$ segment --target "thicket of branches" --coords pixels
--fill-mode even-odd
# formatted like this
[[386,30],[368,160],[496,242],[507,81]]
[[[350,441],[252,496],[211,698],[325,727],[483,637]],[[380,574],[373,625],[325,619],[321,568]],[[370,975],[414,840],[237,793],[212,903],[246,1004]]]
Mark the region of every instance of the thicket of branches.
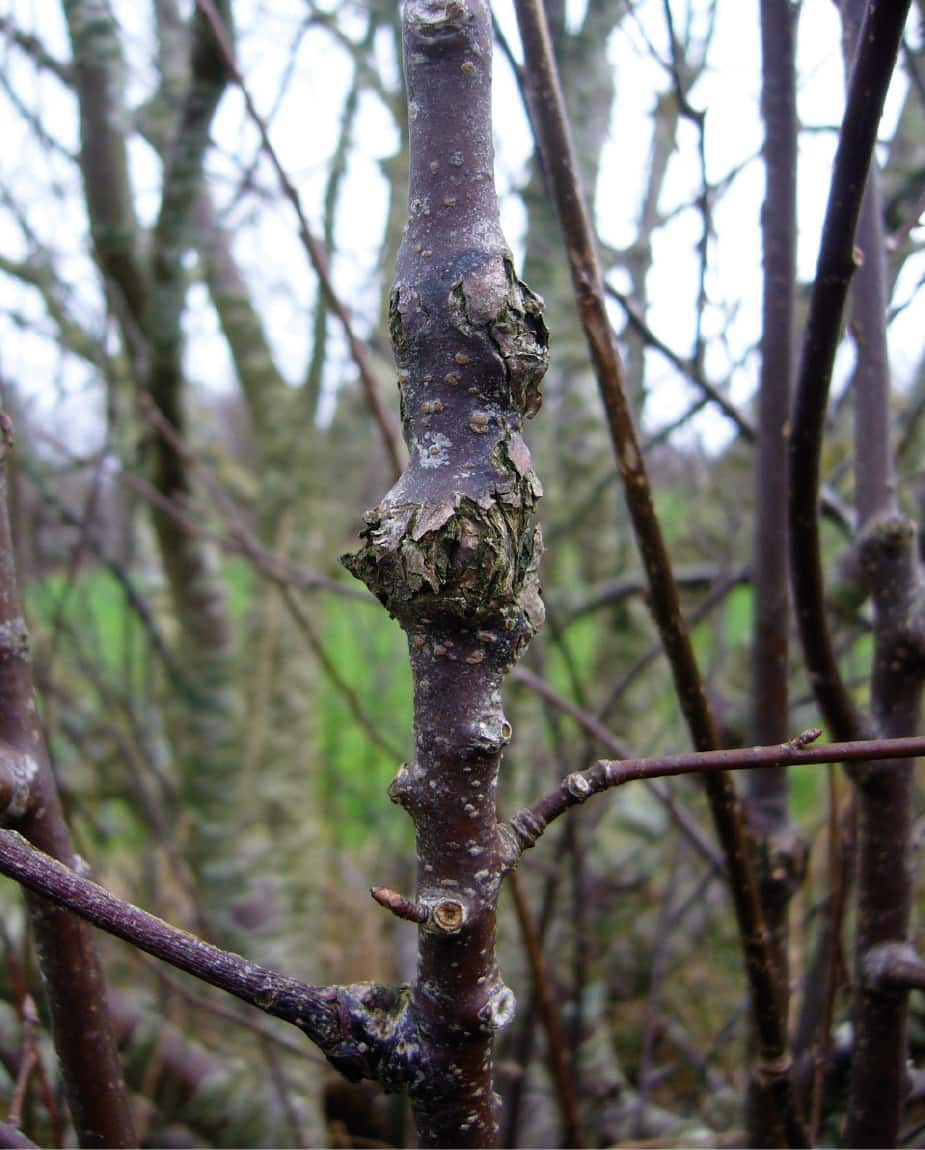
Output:
[[[760,132],[720,171],[710,133],[728,60],[716,49],[734,7],[719,0],[516,0],[512,7],[470,0],[352,0],[351,4],[63,0],[59,10],[8,3],[0,13],[2,114],[13,143],[0,160],[0,374],[4,468],[0,530],[0,867],[27,890],[5,889],[0,987],[1,1145],[168,1145],[920,1145],[925,1126],[916,912],[921,801],[914,774],[925,651],[920,529],[925,369],[917,333],[925,172],[925,10],[920,3],[841,0],[827,53],[843,59],[846,97],[840,124],[800,119],[799,31],[814,5],[760,0]],[[807,226],[805,157],[817,172],[820,139],[832,142],[827,203],[816,231]],[[646,140],[631,220],[614,224],[612,163],[626,163]],[[725,237],[751,187],[762,249],[730,259]],[[648,121],[630,128],[619,116],[622,74],[647,84]],[[491,115],[492,55],[515,108]],[[530,144],[524,170],[510,171],[520,125]],[[799,279],[798,242],[817,253],[811,277]]]

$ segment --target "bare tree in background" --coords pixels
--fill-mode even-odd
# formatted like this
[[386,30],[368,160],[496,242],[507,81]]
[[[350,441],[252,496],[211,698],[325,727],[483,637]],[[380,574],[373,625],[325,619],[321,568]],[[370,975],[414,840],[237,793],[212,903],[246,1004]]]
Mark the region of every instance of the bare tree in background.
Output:
[[[81,370],[105,403],[101,450],[56,441],[24,407],[25,355],[5,355],[0,383],[21,428],[17,450],[4,427],[14,533],[37,525],[26,597],[36,656],[31,663],[4,518],[0,657],[6,716],[0,749],[0,869],[29,889],[30,932],[10,913],[0,1008],[0,1059],[9,1077],[5,1144],[60,1144],[67,1135],[43,1021],[49,1022],[74,1133],[81,1144],[366,1145],[424,1145],[717,1144],[914,1143],[922,1104],[907,1067],[925,1054],[908,1016],[925,969],[913,945],[921,655],[920,562],[916,523],[923,379],[890,396],[890,328],[915,312],[922,176],[922,44],[904,5],[841,5],[847,95],[814,283],[797,284],[797,145],[831,132],[796,120],[798,11],[786,0],[761,2],[764,298],[755,409],[735,405],[731,382],[752,370],[751,348],[735,350],[738,286],[721,280],[724,207],[756,162],[714,170],[708,81],[729,10],[721,3],[592,3],[578,18],[560,3],[517,0],[515,16],[482,0],[405,0],[402,17],[376,0],[335,8],[154,0],[141,41],[128,33],[137,14],[101,0],[66,0],[59,39],[11,8],[0,19],[9,68],[1,98],[48,169],[48,197],[85,206],[99,294],[73,283],[74,243],[54,229],[10,151],[0,166],[0,212],[13,240],[0,259],[0,312],[11,348],[56,347],[65,380]],[[523,182],[525,275],[545,295],[554,355],[532,449],[545,480],[545,610],[540,595],[539,483],[525,438],[548,363],[542,301],[522,282],[500,229],[493,148],[508,119],[490,122],[492,40],[520,94],[535,148]],[[628,52],[651,83],[650,136],[632,243],[600,244],[612,206],[597,191]],[[394,129],[397,152],[381,145],[383,280],[347,290],[356,185],[372,106]],[[336,118],[337,134],[314,194],[277,121],[316,62],[309,49],[343,68],[343,98],[299,115]],[[687,322],[663,330],[655,284],[677,222],[694,237]],[[269,1016],[262,1020],[108,942],[98,965],[86,928],[69,911]],[[255,95],[246,63],[261,35],[287,42],[273,99]],[[221,349],[237,390],[220,413],[196,380],[198,348]],[[652,396],[664,371],[692,397],[674,426],[651,430]],[[895,59],[903,66],[893,138],[867,176]],[[832,403],[829,398],[850,286],[854,369]],[[692,442],[706,408],[736,437],[707,460]],[[373,501],[347,565],[398,622],[407,642],[334,562]],[[311,340],[297,373],[278,323],[283,310]],[[245,239],[281,223],[293,250],[248,252]],[[76,149],[61,131],[46,86],[80,115]],[[820,784],[797,765],[843,762],[852,782]],[[47,1016],[33,1013],[36,966],[49,988]],[[801,642],[789,643],[787,557]],[[66,823],[106,885],[89,881]],[[222,116],[239,116],[231,155]]]

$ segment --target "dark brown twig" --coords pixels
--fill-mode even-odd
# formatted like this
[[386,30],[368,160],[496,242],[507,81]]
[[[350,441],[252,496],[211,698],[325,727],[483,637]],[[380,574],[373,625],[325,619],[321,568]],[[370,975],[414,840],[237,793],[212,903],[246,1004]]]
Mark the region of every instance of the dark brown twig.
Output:
[[[626,390],[624,372],[606,311],[602,279],[589,214],[584,200],[542,4],[537,0],[517,0],[516,8],[524,52],[534,90],[535,124],[550,160],[550,180],[568,253],[576,298],[618,460],[625,495],[650,586],[650,606],[669,659],[679,702],[697,749],[716,748],[719,740],[683,614]],[[785,1018],[780,1009],[758,892],[746,848],[745,835],[731,779],[721,774],[710,774],[704,779],[713,819],[725,856],[760,1046],[759,1064],[785,1113],[789,1140],[794,1145],[805,1143],[805,1131],[794,1100]]]
[[566,1048],[557,1004],[550,980],[539,934],[533,921],[521,882],[516,873],[511,875],[510,887],[533,982],[533,990],[545,1029],[548,1059],[563,1119],[563,1144],[580,1148],[586,1145],[583,1134],[573,1078],[566,1057]]
[[[36,894],[183,971],[299,1028],[321,1049],[332,1064],[351,1078],[383,1076],[379,1060],[403,1025],[402,993],[383,987],[362,986],[355,995],[350,987],[317,987],[287,977],[210,944],[114,896],[107,890],[32,846],[16,831],[0,831],[0,872]],[[374,1039],[372,1030],[363,1035],[367,1021],[380,1028]]]
[[[763,288],[758,435],[754,457],[755,523],[753,550],[753,615],[749,738],[759,744],[785,739],[789,725],[789,616],[787,499],[789,470],[787,434],[792,383],[796,265],[796,204],[797,132],[795,67],[796,12],[789,4],[761,0],[762,94],[766,196],[762,214]],[[789,775],[781,767],[748,773],[746,784],[749,825],[779,999],[785,1017],[789,1007],[789,903],[805,872],[806,846],[789,822]],[[751,1146],[777,1147],[787,1135],[773,1097],[760,1076],[751,1075],[747,1088],[746,1119]]]
[[854,237],[879,122],[909,7],[909,0],[870,5],[850,81],[845,114],[839,138],[796,385],[791,444],[790,528],[793,542],[791,563],[796,612],[807,667],[820,708],[832,733],[839,739],[858,740],[867,726],[842,679],[828,629],[818,513],[822,435],[835,355],[841,334],[844,306],[855,265]]
[[549,824],[571,807],[582,803],[594,795],[635,780],[671,777],[682,775],[786,766],[915,758],[925,753],[925,736],[891,739],[879,739],[832,743],[821,746],[800,746],[798,740],[776,745],[703,752],[691,752],[655,758],[628,760],[600,760],[587,770],[571,774],[555,788],[515,815],[509,822],[523,850],[531,848]]
[[[858,541],[861,569],[872,599],[874,648],[871,671],[869,712],[872,727],[879,735],[906,736],[918,732],[925,672],[921,618],[922,577],[914,522],[899,510],[891,431],[892,417],[889,353],[887,343],[887,251],[876,156],[871,156],[855,239],[862,263],[851,282],[851,324],[857,355],[853,387],[855,438],[855,488],[860,532]],[[858,806],[856,930],[854,944],[855,979],[853,1013],[854,1038],[844,1141],[849,1146],[892,1145],[898,1140],[908,1082],[908,995],[899,987],[890,992],[866,974],[872,957],[907,947],[913,899],[912,813],[914,798],[914,765],[894,760],[854,771]],[[861,0],[844,0],[841,6],[845,59],[858,77],[870,39],[877,39],[874,5]],[[878,46],[889,54],[889,39]]]

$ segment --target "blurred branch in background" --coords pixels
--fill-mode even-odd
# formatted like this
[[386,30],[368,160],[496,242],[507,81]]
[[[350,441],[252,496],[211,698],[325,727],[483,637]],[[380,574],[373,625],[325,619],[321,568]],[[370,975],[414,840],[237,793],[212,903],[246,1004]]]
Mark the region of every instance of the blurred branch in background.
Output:
[[[520,1004],[513,1025],[494,1039],[501,1136],[508,1145],[774,1143],[913,1140],[925,1114],[922,1090],[904,1094],[905,1066],[925,1059],[914,944],[923,904],[914,865],[923,803],[909,758],[812,769],[828,746],[790,747],[789,732],[818,727],[878,755],[918,729],[925,302],[921,216],[925,129],[921,2],[903,28],[899,7],[869,5],[903,39],[884,118],[869,98],[847,118],[844,139],[878,138],[879,189],[866,198],[841,142],[844,72],[863,6],[679,0],[544,0],[542,7],[574,150],[567,188],[572,241],[562,244],[555,214],[567,149],[547,139],[551,90],[518,36],[514,2],[490,5],[495,40],[493,168],[513,268],[545,299],[552,351],[541,416],[523,431],[543,483],[545,625],[512,675],[504,705],[512,730],[497,785],[501,812],[571,811],[546,848],[521,858],[515,897],[498,903],[497,965]],[[450,435],[451,406],[486,408],[472,365],[454,361],[393,386],[389,286],[407,217],[410,138],[422,112],[404,93],[399,6],[390,0],[334,5],[288,0],[72,0],[43,6],[0,0],[0,386],[19,441],[7,464],[10,515],[44,741],[73,843],[111,894],[309,987],[414,985],[419,904],[411,828],[384,797],[402,761],[413,772],[431,733],[414,730],[407,641],[369,592],[347,582],[336,561],[405,465],[400,425],[441,452],[490,439],[469,427]],[[407,1101],[337,1077],[272,1018],[237,1026],[241,1014],[99,938],[136,1135],[149,1144],[400,1146],[411,1138]],[[680,777],[603,787],[630,763],[656,771],[690,742],[779,765],[719,788],[728,832],[738,803],[771,939],[767,981],[787,1030],[771,1085],[794,1059],[797,1114],[746,1072],[756,1057],[727,883],[748,884],[716,840],[702,786]],[[91,1142],[87,1119],[65,1105],[33,932],[12,889],[3,890],[5,975],[0,975],[0,1141]],[[431,240],[460,210],[460,192],[437,183],[488,175],[488,150],[471,173],[449,144],[410,205],[435,275],[447,274]],[[835,205],[848,171],[862,231],[844,215],[835,270],[855,297],[847,332],[838,305],[820,342],[819,304],[837,285],[814,254],[836,146]],[[805,396],[789,411],[786,319],[822,354],[803,356],[816,432],[806,454]],[[581,319],[594,310],[594,354],[607,360],[624,459],[617,466]],[[810,607],[798,589],[808,658],[785,620],[788,553],[801,587],[813,566],[823,574]],[[582,804],[561,780],[582,778],[612,795]],[[801,509],[792,547],[780,527],[788,488]],[[893,62],[876,35],[866,49],[884,87]],[[437,466],[420,475],[458,495],[467,478]],[[410,919],[381,913],[368,896],[373,886]],[[826,670],[812,653],[827,627],[832,655]],[[448,17],[483,0],[424,6]],[[518,442],[492,466],[525,466]],[[423,589],[444,578],[441,565],[414,574]],[[579,237],[573,212],[582,186],[588,202]],[[432,515],[411,531],[433,536]]]

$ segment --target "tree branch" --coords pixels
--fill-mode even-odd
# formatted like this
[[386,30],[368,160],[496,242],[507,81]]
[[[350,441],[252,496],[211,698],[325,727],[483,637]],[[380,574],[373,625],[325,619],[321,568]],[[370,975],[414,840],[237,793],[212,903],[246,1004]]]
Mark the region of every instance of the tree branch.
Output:
[[652,329],[637,311],[629,297],[608,282],[605,286],[606,293],[620,305],[629,326],[642,340],[645,345],[656,351],[686,377],[733,423],[740,437],[749,443],[754,443],[758,436],[753,424],[715,385],[708,380],[698,359],[685,359],[668,346]]
[[294,980],[212,945],[111,894],[106,889],[34,847],[16,831],[0,830],[0,872],[47,900],[70,911],[94,925],[177,968],[297,1027],[321,1049],[332,1065],[353,1080],[369,1076],[386,1084],[392,1082],[388,1060],[404,1026],[406,990],[368,984],[346,987],[320,987]]
[[[787,432],[792,381],[796,266],[796,223],[797,129],[795,67],[796,12],[788,2],[761,0],[762,110],[764,123],[765,199],[762,209],[763,293],[758,434],[754,459],[755,527],[752,553],[754,610],[752,640],[749,736],[757,744],[786,739],[789,721],[789,624],[787,504],[789,473]],[[749,826],[782,1010],[787,1013],[789,998],[788,905],[806,870],[807,845],[789,822],[789,775],[780,767],[749,773],[746,784]],[[750,1145],[775,1148],[786,1138],[781,1117],[760,1076],[749,1077],[746,1111]]]
[[[73,918],[29,896],[25,901],[36,942],[52,1023],[55,1047],[62,1069],[67,1100],[82,1147],[138,1145],[108,1015],[103,970],[88,930]],[[0,707],[0,735],[13,785],[7,815],[15,818],[23,834],[40,849],[70,862],[75,857],[50,763],[34,695],[29,638],[21,612],[7,502],[6,458],[13,441],[9,418],[0,416]],[[28,801],[22,790],[28,785]]]
[[894,3],[869,3],[849,86],[846,108],[839,139],[797,379],[791,441],[790,529],[792,538],[791,563],[796,612],[806,663],[816,697],[830,730],[838,739],[857,740],[867,728],[840,674],[828,627],[818,514],[822,437],[835,355],[841,335],[844,306],[855,265],[854,236],[881,113],[900,44],[910,0],[898,0]]
[[66,87],[73,87],[75,78],[73,67],[60,60],[50,52],[40,38],[19,28],[11,16],[0,16],[0,31],[27,56],[32,60],[36,67],[52,74]]
[[389,310],[390,330],[402,395],[403,428],[410,458],[399,481],[366,516],[363,547],[342,561],[371,589],[407,633],[414,686],[415,760],[401,767],[388,792],[414,822],[419,865],[416,904],[429,912],[418,932],[419,958],[412,1002],[428,1067],[409,1089],[421,1146],[487,1146],[497,1139],[498,1107],[493,1088],[493,1036],[513,1018],[514,1000],[498,969],[495,939],[498,888],[511,841],[499,833],[496,792],[502,754],[512,732],[502,707],[501,683],[544,619],[537,572],[542,540],[534,518],[540,489],[521,428],[540,407],[540,385],[547,366],[547,337],[540,300],[518,279],[500,227],[492,160],[490,11],[487,0],[407,0],[403,7],[404,64],[410,115],[409,221],[399,251]]
[[[568,254],[576,298],[618,460],[626,500],[649,581],[651,609],[668,656],[680,705],[698,750],[715,749],[719,740],[682,610],[627,394],[623,368],[606,310],[602,277],[591,225],[576,166],[570,132],[541,0],[517,0],[516,9],[529,77],[534,87],[537,132],[544,139],[544,152],[550,159],[550,178]],[[724,851],[761,1048],[760,1062],[786,1112],[791,1144],[802,1144],[806,1137],[794,1102],[787,1045],[786,1019],[780,1008],[757,887],[747,854],[745,834],[731,779],[721,774],[707,774],[705,785],[716,830]]]
[[583,803],[594,795],[635,780],[647,780],[693,774],[843,762],[859,762],[883,759],[909,759],[925,754],[925,736],[832,743],[817,747],[806,745],[822,733],[817,729],[811,729],[787,743],[768,746],[685,753],[663,757],[620,760],[600,760],[587,770],[570,774],[555,788],[513,816],[508,824],[520,844],[519,853],[531,848],[550,824],[572,807]]

